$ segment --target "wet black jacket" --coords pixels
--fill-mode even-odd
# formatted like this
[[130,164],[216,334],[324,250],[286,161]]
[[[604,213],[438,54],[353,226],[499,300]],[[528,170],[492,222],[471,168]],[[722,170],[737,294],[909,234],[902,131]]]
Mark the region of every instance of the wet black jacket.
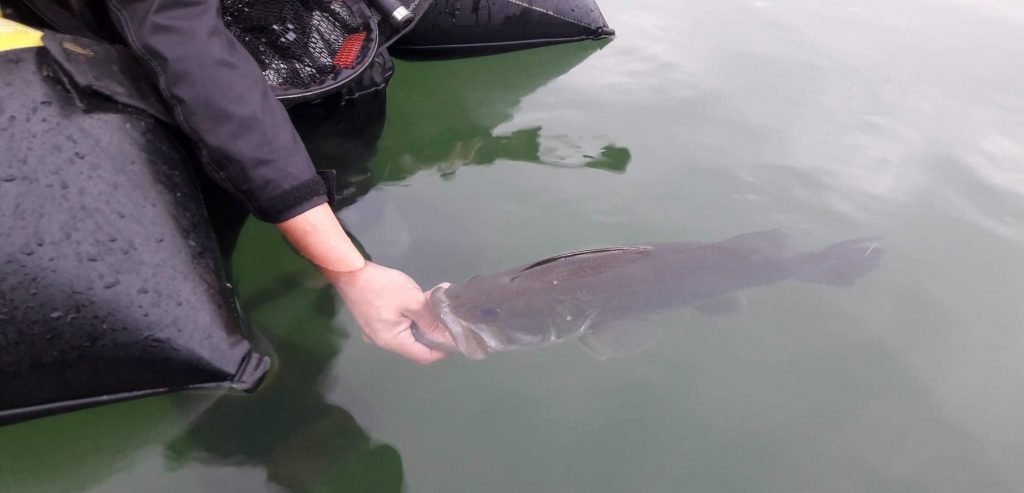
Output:
[[185,132],[197,143],[208,173],[216,182],[237,197],[257,218],[271,222],[284,221],[327,201],[325,185],[318,175],[282,104],[275,99],[257,64],[223,24],[220,0],[106,0],[110,15],[125,41],[156,76],[156,80]]
[[[283,105],[275,98],[256,62],[223,24],[221,0],[25,0],[24,4],[57,30],[76,35],[100,38],[129,45],[151,72],[180,125],[197,146],[208,175],[223,188],[232,193],[257,218],[271,222],[281,222],[327,201],[326,186],[319,176]],[[385,85],[390,65],[378,65],[377,82]]]

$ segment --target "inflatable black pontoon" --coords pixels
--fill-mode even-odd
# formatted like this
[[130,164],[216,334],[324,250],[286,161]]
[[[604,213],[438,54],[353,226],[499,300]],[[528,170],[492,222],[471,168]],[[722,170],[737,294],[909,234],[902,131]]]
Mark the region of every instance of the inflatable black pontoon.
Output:
[[[104,402],[144,396],[171,390],[230,383],[245,390],[256,385],[269,366],[268,358],[253,352],[243,334],[240,316],[221,266],[214,235],[189,165],[194,159],[177,135],[150,113],[116,102],[69,78],[60,60],[80,58],[65,65],[95,68],[101,74],[131,65],[119,64],[115,51],[104,45],[79,43],[75,38],[46,35],[47,47],[0,53],[0,83],[6,96],[0,106],[0,146],[3,150],[0,177],[0,210],[4,210],[0,232],[0,420],[8,421]],[[129,99],[152,101],[131,86],[131,80],[110,77],[95,80]]]
[[[107,43],[46,31],[43,46],[6,49],[0,24],[0,228],[0,425],[99,404],[187,389],[229,386],[244,390],[254,390],[270,368],[270,358],[254,350],[223,267],[217,239],[199,185],[197,160],[130,53]],[[609,36],[612,32],[591,0],[532,1],[482,0],[439,1],[403,0],[418,21],[405,36],[374,9],[368,39],[354,66],[378,71],[377,78],[391,76],[384,47],[414,58],[457,57]],[[288,104],[316,98],[317,90],[291,90],[278,94]],[[333,81],[340,85],[361,74],[353,68]]]
[[396,41],[391,53],[404,58],[450,58],[490,54],[561,43],[604,38],[614,35],[594,0],[536,0],[522,1],[500,0],[434,0],[432,6],[422,16],[413,30]]

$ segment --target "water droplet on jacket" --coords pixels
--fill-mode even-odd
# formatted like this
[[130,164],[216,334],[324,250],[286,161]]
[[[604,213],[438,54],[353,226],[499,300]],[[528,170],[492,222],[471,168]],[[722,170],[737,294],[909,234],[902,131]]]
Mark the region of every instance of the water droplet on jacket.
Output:
[[48,316],[52,319],[58,319],[63,317],[64,313],[60,311],[54,311]]
[[17,176],[13,174],[7,174],[0,176],[0,181],[5,182],[12,182],[17,180]]
[[112,288],[116,286],[120,283],[118,279],[113,279],[103,284],[103,289],[108,289]]

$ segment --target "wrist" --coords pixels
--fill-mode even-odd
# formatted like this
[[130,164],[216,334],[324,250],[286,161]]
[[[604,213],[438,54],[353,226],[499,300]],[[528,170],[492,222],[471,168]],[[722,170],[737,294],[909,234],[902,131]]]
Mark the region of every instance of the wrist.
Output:
[[348,255],[343,258],[333,259],[333,261],[323,265],[317,262],[313,262],[322,274],[330,278],[336,278],[340,280],[354,278],[360,273],[364,271],[369,263],[366,259],[356,252],[356,255]]
[[369,261],[363,260],[363,264],[361,267],[345,271],[334,271],[321,268],[320,271],[331,283],[340,288],[351,286],[358,282],[368,270]]
[[278,229],[297,250],[327,276],[336,277],[362,270],[368,263],[345,232],[327,204],[322,204],[277,225]]

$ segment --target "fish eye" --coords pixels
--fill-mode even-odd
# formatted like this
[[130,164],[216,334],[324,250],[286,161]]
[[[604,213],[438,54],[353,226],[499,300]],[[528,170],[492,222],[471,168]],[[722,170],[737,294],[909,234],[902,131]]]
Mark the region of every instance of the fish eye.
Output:
[[494,308],[485,308],[480,311],[480,316],[485,319],[495,319],[499,317],[500,313],[498,309]]

